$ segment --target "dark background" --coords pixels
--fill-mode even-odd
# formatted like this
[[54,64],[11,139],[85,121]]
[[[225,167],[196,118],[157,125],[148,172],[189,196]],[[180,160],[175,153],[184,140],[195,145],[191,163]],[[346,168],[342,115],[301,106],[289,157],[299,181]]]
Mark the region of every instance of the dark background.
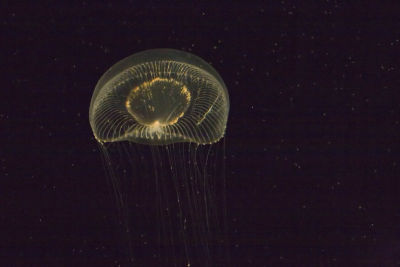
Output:
[[378,1],[331,1],[268,1],[258,4],[251,1],[239,3],[224,2],[179,4],[171,2],[160,4],[152,1],[99,4],[84,2],[79,4],[32,2],[5,2],[1,8],[1,76],[2,80],[0,114],[0,266],[117,266],[122,256],[114,199],[102,166],[101,157],[88,122],[88,112],[91,95],[98,78],[115,62],[127,56],[145,49],[167,47],[189,51],[212,63],[224,79],[230,94],[231,108],[226,137],[228,218],[232,260],[238,266],[395,266],[400,263],[400,186],[399,182],[400,82],[400,16],[398,4]]

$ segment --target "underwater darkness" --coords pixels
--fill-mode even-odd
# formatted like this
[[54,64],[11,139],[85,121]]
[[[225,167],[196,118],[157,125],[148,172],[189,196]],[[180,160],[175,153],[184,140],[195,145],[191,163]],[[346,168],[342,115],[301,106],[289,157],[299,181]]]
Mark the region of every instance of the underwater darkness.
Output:
[[[97,81],[106,70],[120,59],[143,50],[155,48],[171,48],[190,52],[212,64],[226,84],[230,99],[230,108],[225,138],[226,233],[231,264],[215,263],[209,266],[393,266],[400,264],[400,173],[399,148],[400,118],[399,92],[400,5],[394,2],[363,1],[347,2],[331,0],[311,3],[303,1],[226,2],[160,3],[156,1],[113,3],[24,1],[3,3],[1,8],[2,86],[0,93],[0,266],[126,266],[127,242],[121,232],[121,221],[112,185],[103,164],[101,151],[93,136],[88,117],[90,100]],[[162,220],[141,220],[139,213],[130,213],[137,223],[156,228]],[[135,153],[132,158],[150,167],[154,159]],[[130,197],[150,197],[155,188],[150,188]],[[140,266],[153,266],[154,260],[143,258]],[[142,246],[143,251],[151,253],[152,249]],[[154,175],[146,172],[142,177],[150,178]],[[158,218],[155,211],[149,218]]]

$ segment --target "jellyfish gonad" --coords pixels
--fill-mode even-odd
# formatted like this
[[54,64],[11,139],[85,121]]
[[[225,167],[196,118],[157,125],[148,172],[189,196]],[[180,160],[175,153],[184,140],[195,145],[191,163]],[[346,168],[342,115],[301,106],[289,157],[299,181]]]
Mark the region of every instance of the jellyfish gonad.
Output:
[[128,57],[113,65],[98,81],[90,103],[89,119],[92,130],[101,150],[107,175],[111,181],[118,209],[119,222],[124,241],[118,249],[125,250],[126,260],[133,266],[175,266],[227,266],[228,254],[228,244],[226,235],[225,154],[224,138],[229,109],[229,99],[226,87],[222,79],[213,67],[200,58],[192,54],[172,49],[156,49],[141,52]]

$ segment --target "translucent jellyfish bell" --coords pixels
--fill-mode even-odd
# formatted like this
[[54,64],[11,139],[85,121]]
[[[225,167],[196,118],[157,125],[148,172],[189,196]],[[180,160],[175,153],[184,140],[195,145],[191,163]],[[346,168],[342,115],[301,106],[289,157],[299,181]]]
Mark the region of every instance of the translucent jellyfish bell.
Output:
[[224,136],[229,109],[229,99],[226,87],[222,79],[213,67],[197,56],[186,52],[170,49],[155,49],[141,52],[130,56],[113,65],[100,79],[97,84],[91,100],[89,115],[90,122],[95,138],[101,143],[123,141],[129,141],[137,143],[160,145],[181,142],[193,142],[199,144],[208,144],[216,142]]

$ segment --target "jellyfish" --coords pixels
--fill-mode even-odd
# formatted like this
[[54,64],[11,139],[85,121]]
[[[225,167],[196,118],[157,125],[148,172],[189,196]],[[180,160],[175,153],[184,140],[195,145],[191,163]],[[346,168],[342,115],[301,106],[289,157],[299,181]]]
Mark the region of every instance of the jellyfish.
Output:
[[229,98],[225,83],[215,69],[202,59],[190,53],[172,49],[153,49],[134,54],[118,62],[105,72],[98,82],[93,93],[89,110],[89,121],[95,138],[99,146],[107,175],[110,179],[118,209],[118,220],[124,242],[119,249],[125,250],[126,260],[133,265],[146,266],[150,263],[156,266],[207,266],[226,265],[229,257],[226,229],[225,144],[224,138],[229,110]]

